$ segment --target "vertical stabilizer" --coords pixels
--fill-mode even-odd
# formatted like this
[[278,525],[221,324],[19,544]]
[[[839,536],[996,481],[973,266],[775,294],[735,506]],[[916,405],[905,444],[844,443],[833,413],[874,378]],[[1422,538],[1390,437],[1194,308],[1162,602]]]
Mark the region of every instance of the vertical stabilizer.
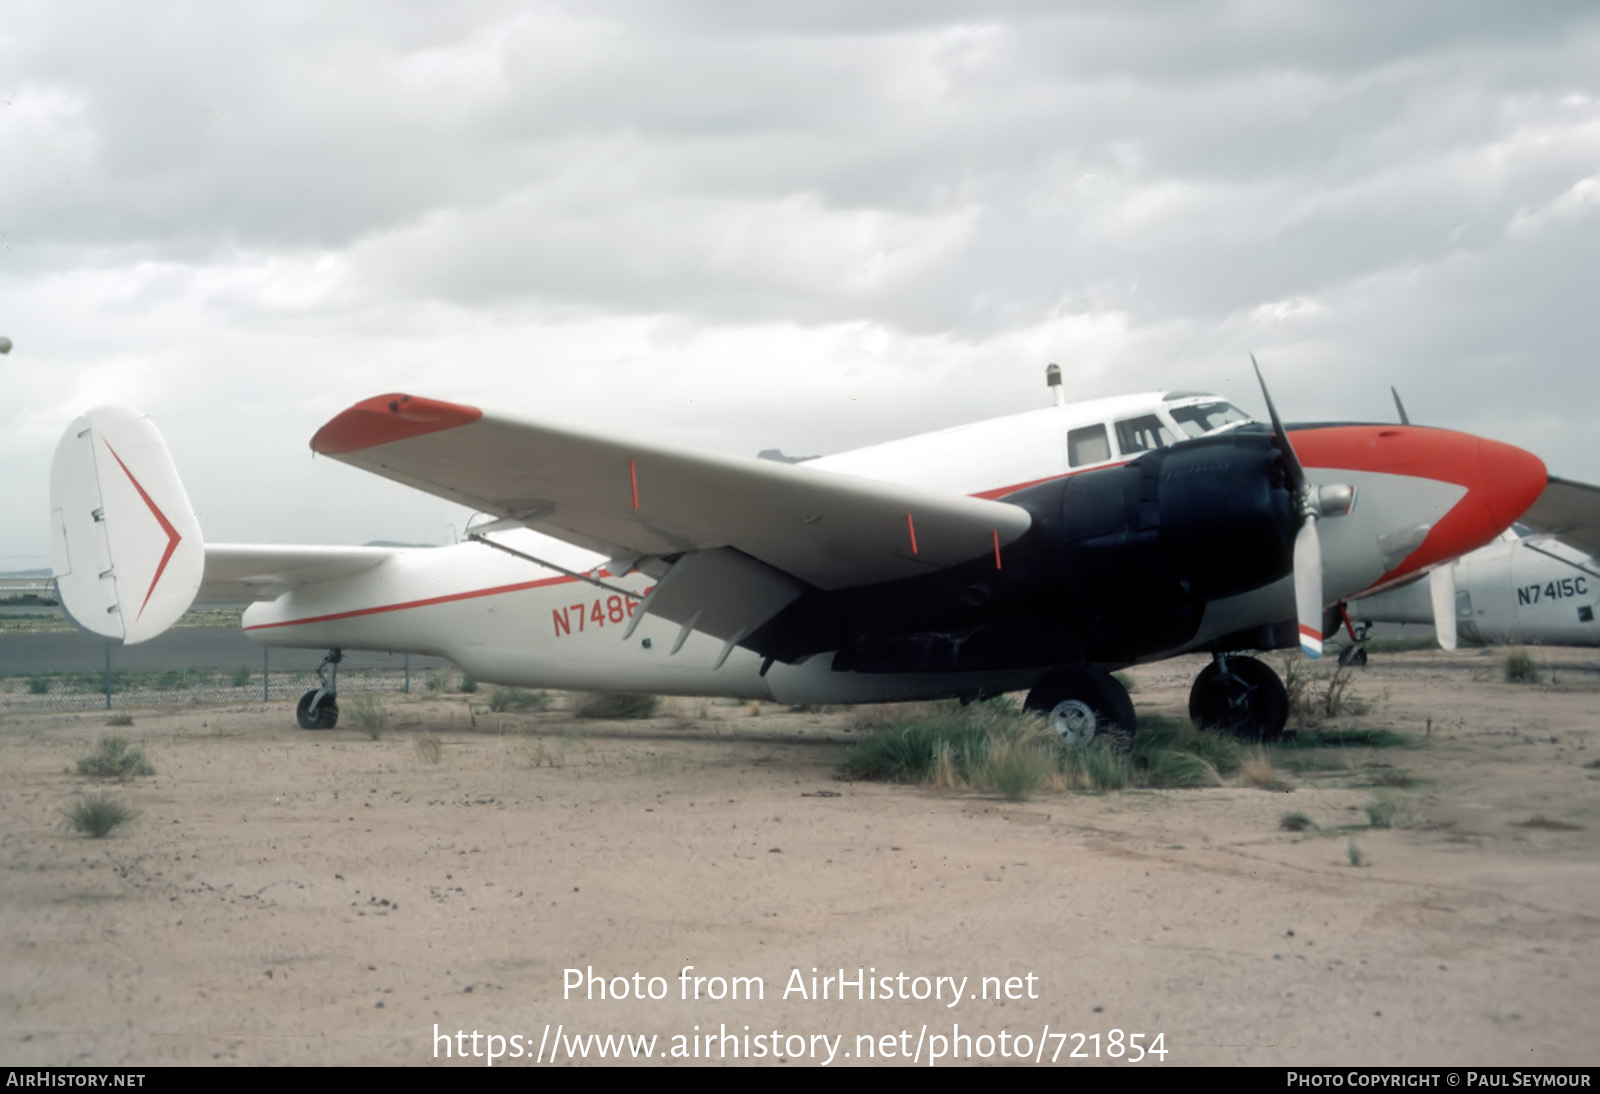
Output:
[[82,628],[113,641],[130,645],[157,636],[179,619],[193,601],[204,574],[204,550],[199,526],[164,442],[149,417],[121,408],[102,406],[75,420],[59,443],[51,467],[52,547],[55,579],[63,608]]

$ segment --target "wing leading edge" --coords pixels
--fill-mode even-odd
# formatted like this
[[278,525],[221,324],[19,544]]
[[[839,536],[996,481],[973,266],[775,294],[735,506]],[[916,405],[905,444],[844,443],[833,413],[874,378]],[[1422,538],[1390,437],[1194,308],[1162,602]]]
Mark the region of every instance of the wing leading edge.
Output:
[[1545,533],[1592,556],[1600,555],[1600,487],[1551,476],[1545,490],[1518,522],[1538,532]]
[[990,554],[1021,536],[1032,523],[1028,513],[1016,506],[759,459],[715,455],[550,426],[414,396],[387,395],[359,403],[327,422],[311,441],[314,451],[551,535],[613,559],[613,572],[644,561],[727,547],[808,585],[826,591],[919,576]]

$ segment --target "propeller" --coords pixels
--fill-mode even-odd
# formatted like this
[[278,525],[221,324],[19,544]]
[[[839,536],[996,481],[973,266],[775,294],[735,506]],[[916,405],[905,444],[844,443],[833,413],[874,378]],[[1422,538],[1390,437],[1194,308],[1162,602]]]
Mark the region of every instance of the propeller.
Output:
[[1391,385],[1391,393],[1402,425],[1411,425],[1410,421],[1402,401],[1396,388]]
[[[1444,564],[1430,571],[1428,578],[1430,597],[1437,641],[1441,649],[1449,651],[1457,648],[1456,592],[1453,562]],[[1391,393],[1402,425],[1411,425],[1410,420],[1396,387],[1391,386]]]
[[1320,658],[1322,651],[1322,629],[1324,614],[1322,556],[1317,524],[1318,517],[1346,514],[1354,504],[1356,490],[1351,486],[1315,486],[1310,483],[1283,426],[1257,362],[1252,353],[1250,358],[1260,384],[1274,431],[1275,442],[1284,460],[1301,518],[1293,547],[1293,572],[1298,636],[1301,649],[1309,658]]
[[1441,649],[1448,651],[1457,649],[1456,587],[1453,562],[1447,562],[1431,571],[1428,578],[1430,596],[1437,640]]

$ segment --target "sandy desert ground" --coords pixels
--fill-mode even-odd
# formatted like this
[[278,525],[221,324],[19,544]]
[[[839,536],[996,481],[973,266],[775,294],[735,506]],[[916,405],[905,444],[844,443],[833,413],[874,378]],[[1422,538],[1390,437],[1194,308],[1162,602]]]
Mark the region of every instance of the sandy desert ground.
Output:
[[[287,707],[243,706],[139,711],[122,733],[142,745],[157,774],[111,786],[139,815],[103,840],[72,832],[61,811],[92,785],[73,766],[107,730],[104,714],[0,713],[0,1056],[9,1064],[485,1064],[496,1044],[504,1067],[566,1059],[587,1034],[656,1035],[651,1062],[672,1063],[674,1052],[793,1067],[863,1062],[924,1063],[943,1045],[941,1063],[1033,1061],[1124,1066],[1133,1033],[1167,1051],[1140,1064],[1593,1064],[1600,1060],[1600,714],[1600,658],[1592,651],[1538,651],[1545,684],[1505,684],[1495,651],[1378,655],[1351,688],[1372,709],[1333,725],[1391,727],[1407,739],[1401,748],[1320,748],[1279,763],[1289,786],[1044,794],[1015,804],[975,792],[836,781],[831,765],[854,738],[852,714],[673,700],[666,716],[643,722],[579,722],[564,713],[487,714],[482,696],[388,698],[392,727],[376,741],[351,724],[323,734],[295,730]],[[1136,670],[1140,712],[1182,712],[1196,660]],[[565,988],[569,969],[591,970],[617,988],[664,998],[593,998]],[[1367,806],[1382,798],[1401,826],[1367,829]],[[736,976],[762,998],[709,998]],[[1289,811],[1306,813],[1320,831],[1282,831]],[[821,980],[866,977],[878,999]],[[430,733],[441,743],[436,763],[417,742]]]

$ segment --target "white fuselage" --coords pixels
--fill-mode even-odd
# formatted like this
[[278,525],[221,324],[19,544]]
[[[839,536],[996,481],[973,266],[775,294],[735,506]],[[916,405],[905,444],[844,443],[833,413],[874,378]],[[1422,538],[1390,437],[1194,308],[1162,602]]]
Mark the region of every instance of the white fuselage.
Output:
[[[1457,632],[1462,641],[1478,644],[1509,643],[1580,646],[1600,646],[1600,561],[1545,535],[1519,538],[1512,534],[1455,562]],[[1373,622],[1432,624],[1434,620],[1427,585],[1421,582],[1353,602],[1351,617]]]

